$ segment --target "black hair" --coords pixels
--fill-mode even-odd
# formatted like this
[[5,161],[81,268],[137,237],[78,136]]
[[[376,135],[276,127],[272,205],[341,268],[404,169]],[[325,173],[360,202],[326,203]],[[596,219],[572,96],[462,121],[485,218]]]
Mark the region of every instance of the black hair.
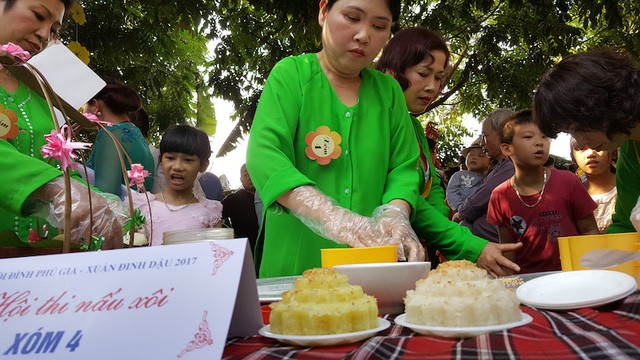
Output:
[[95,100],[102,100],[109,109],[114,113],[118,115],[135,112],[142,108],[142,100],[135,90],[115,80],[106,78],[105,81],[107,82],[106,86],[95,95],[90,101]]
[[148,138],[150,126],[149,122],[149,118],[147,113],[142,107],[136,111],[129,113],[129,120],[135,125],[139,128],[142,134],[146,138]]
[[[77,1],[78,0],[60,0],[64,5],[65,9],[65,13],[64,17],[66,20],[69,14],[69,11]],[[4,10],[7,11],[11,9],[15,4],[18,0],[3,0],[5,1]]]
[[436,32],[424,28],[416,27],[402,30],[396,33],[391,39],[385,47],[379,60],[376,65],[376,69],[383,72],[391,72],[401,86],[403,91],[409,87],[409,81],[404,77],[405,70],[418,64],[428,57],[431,59],[431,64],[435,60],[431,54],[434,51],[442,51],[445,55],[445,69],[447,69],[450,57],[450,53],[444,39]]
[[620,50],[608,49],[576,54],[567,57],[549,70],[543,77],[535,94],[534,103],[534,119],[545,134],[554,139],[558,133],[574,127],[582,131],[603,131],[610,138],[617,133],[630,134],[630,130],[634,128],[640,120],[640,65]]
[[532,110],[526,109],[528,110],[522,110],[507,118],[502,125],[502,128],[499,134],[500,135],[501,143],[510,144],[512,143],[515,132],[516,127],[524,124],[533,123],[532,114]]
[[211,155],[211,148],[209,138],[205,132],[201,130],[191,126],[183,124],[179,124],[168,127],[160,142],[159,148],[161,159],[163,154],[168,152],[173,153],[181,153],[189,155],[195,155],[199,158],[201,162],[208,161]]
[[[392,15],[392,20],[394,23],[399,19],[401,10],[401,0],[385,0],[390,11]],[[326,5],[327,10],[330,10],[331,8],[338,0],[327,0],[327,7]]]

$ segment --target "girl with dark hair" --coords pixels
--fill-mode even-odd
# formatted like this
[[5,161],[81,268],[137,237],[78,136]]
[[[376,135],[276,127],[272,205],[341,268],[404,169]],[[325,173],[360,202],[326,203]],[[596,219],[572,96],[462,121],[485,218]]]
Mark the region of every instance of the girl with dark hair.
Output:
[[447,259],[465,259],[473,261],[493,275],[506,275],[518,271],[519,267],[502,255],[502,251],[513,251],[518,245],[502,245],[491,243],[472,234],[468,229],[448,220],[449,209],[444,200],[445,196],[429,151],[424,129],[416,116],[424,113],[429,105],[440,95],[449,65],[450,54],[446,43],[438,33],[424,28],[409,28],[397,32],[385,47],[376,67],[380,71],[390,74],[397,80],[404,92],[404,96],[411,118],[420,149],[420,177],[419,192],[422,196],[418,198],[415,216],[412,220],[411,225],[418,235],[427,241],[431,262],[437,261],[434,250],[438,249]]
[[[54,124],[46,101],[35,92],[19,81],[5,68],[0,67],[0,124],[0,165],[3,170],[3,189],[0,193],[0,231],[16,234],[23,242],[49,239],[57,234],[43,219],[36,217],[36,205],[44,205],[47,221],[58,227],[63,227],[65,197],[63,172],[58,169],[58,162],[49,163],[44,160],[39,150],[46,142],[44,137],[53,130]],[[14,43],[33,56],[44,49],[61,28],[66,14],[75,2],[71,0],[0,0],[0,44]],[[72,197],[71,228],[65,230],[70,234],[72,242],[80,242],[83,235],[90,234],[105,237],[103,250],[122,246],[122,228],[104,199],[93,192],[88,192],[86,186],[72,177],[71,181]],[[89,195],[93,211],[93,228],[89,229]],[[4,234],[0,239],[4,240],[11,237]],[[1,55],[8,55],[3,50]]]
[[[86,107],[86,111],[95,115],[99,120],[108,122],[112,125],[106,127],[118,141],[133,163],[140,164],[152,174],[145,179],[144,183],[145,189],[152,189],[153,183],[154,161],[145,138],[138,127],[129,120],[129,114],[140,110],[143,102],[134,90],[121,83],[109,80],[106,86],[89,101]],[[122,187],[124,180],[117,145],[104,129],[99,129],[90,157],[87,162],[87,166],[95,171],[95,186],[102,190],[119,196],[123,195]],[[131,163],[123,153],[122,158],[128,171],[131,169]]]
[[534,118],[546,135],[553,138],[561,131],[568,133],[574,138],[578,149],[585,147],[597,150],[615,151],[619,147],[616,171],[616,187],[619,194],[611,223],[606,233],[617,233],[634,232],[640,230],[640,222],[632,223],[631,216],[640,218],[640,207],[636,207],[640,194],[640,114],[640,64],[621,52],[611,49],[576,54],[566,57],[544,75],[535,94],[534,105]]
[[395,80],[368,67],[389,38],[392,25],[399,16],[400,0],[320,0],[318,21],[322,29],[322,49],[317,53],[289,57],[280,61],[270,73],[261,96],[252,126],[247,153],[247,169],[264,205],[264,249],[256,248],[256,260],[260,263],[260,278],[302,274],[307,269],[321,266],[321,248],[397,245],[399,258],[407,258],[411,261],[424,261],[424,251],[410,225],[409,218],[415,207],[418,177],[415,170],[418,154],[403,95]]
[[615,161],[617,156],[617,151],[594,150],[587,147],[578,148],[575,139],[572,138],[570,142],[572,160],[576,163],[579,169],[577,172],[585,188],[598,207],[594,212],[599,232],[604,233],[612,221],[611,219],[615,209],[615,205],[617,198]]
[[[134,205],[139,208],[146,219],[153,219],[145,221],[145,229],[148,236],[153,232],[151,240],[151,246],[161,245],[163,240],[163,232],[171,231],[217,227],[221,225],[222,205],[219,201],[207,199],[198,184],[197,177],[208,169],[211,152],[209,139],[205,132],[185,124],[169,127],[162,138],[160,144],[160,165],[163,170],[166,186],[157,194],[146,194],[132,193]],[[150,201],[147,203],[147,195]]]

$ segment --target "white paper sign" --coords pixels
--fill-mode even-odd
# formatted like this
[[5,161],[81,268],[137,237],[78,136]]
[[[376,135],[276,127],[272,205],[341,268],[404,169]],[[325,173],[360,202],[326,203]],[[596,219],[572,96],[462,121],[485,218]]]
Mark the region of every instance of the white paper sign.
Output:
[[194,359],[221,359],[227,336],[254,336],[262,325],[262,320],[253,265],[246,239],[236,239],[176,245],[9,259],[0,260],[0,357],[10,359]]
[[[62,42],[51,43],[51,44],[43,51],[30,59],[28,62],[39,70],[51,85],[52,88],[59,96],[76,109],[80,108],[107,84],[65,46]],[[62,116],[60,112],[57,112],[58,118],[62,126]]]

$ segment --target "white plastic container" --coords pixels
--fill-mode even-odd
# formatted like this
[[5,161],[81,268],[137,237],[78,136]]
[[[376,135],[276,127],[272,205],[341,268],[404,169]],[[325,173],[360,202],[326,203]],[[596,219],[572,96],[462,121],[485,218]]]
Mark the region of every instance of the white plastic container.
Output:
[[231,228],[206,228],[202,229],[170,231],[163,234],[163,245],[190,243],[214,240],[225,240],[234,238],[234,230]]

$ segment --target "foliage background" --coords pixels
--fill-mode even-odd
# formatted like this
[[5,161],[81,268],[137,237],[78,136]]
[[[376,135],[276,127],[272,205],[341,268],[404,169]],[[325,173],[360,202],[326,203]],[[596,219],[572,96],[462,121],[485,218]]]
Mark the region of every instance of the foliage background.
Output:
[[[142,93],[152,120],[152,141],[156,141],[168,124],[179,122],[215,122],[215,113],[206,100],[212,95],[231,101],[235,105],[237,126],[217,156],[221,156],[235,147],[238,139],[249,131],[262,86],[271,68],[282,57],[320,50],[320,28],[317,22],[318,0],[85,0],[83,4],[87,19],[85,26],[70,25],[62,36],[66,40],[79,40],[91,53],[91,66],[96,72],[123,80]],[[471,114],[478,120],[497,107],[528,108],[538,80],[545,71],[564,56],[580,51],[610,46],[624,48],[636,59],[640,57],[640,0],[450,0],[446,1],[406,0],[398,27],[424,26],[440,32],[449,43],[456,67],[443,97],[431,105],[436,109],[422,116],[423,121],[435,121],[444,136],[440,148],[444,164],[456,158],[465,129],[461,124],[462,114]],[[213,52],[208,56],[207,45],[213,43]]]

